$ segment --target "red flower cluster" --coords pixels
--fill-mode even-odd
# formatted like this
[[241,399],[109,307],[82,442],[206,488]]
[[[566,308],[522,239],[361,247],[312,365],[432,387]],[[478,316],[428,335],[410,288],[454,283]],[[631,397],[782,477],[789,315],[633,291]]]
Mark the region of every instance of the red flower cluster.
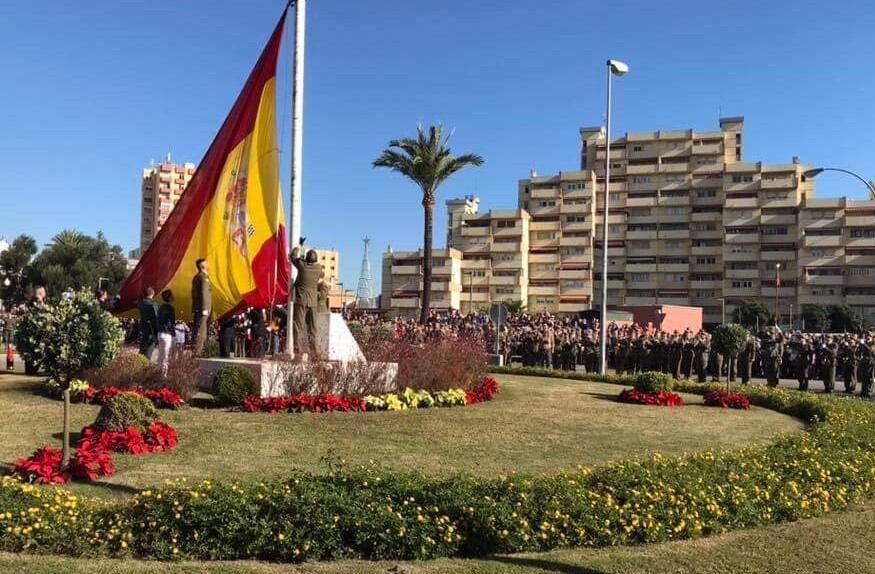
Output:
[[469,405],[491,400],[498,394],[498,382],[493,378],[489,377],[485,377],[478,388],[466,390],[466,404]]
[[29,458],[16,460],[11,474],[29,478],[35,482],[46,484],[62,484],[67,482],[70,477],[69,473],[61,470],[62,450],[45,446],[35,451]]
[[751,406],[748,398],[744,395],[740,393],[733,393],[718,390],[707,393],[704,397],[704,405],[710,406],[748,410]]
[[177,393],[166,387],[157,390],[129,389],[121,389],[117,387],[108,387],[98,390],[89,387],[84,393],[85,400],[96,404],[103,405],[115,396],[122,393],[130,393],[137,394],[149,399],[155,404],[156,408],[166,408],[175,409],[184,402],[181,396]]
[[365,403],[361,398],[339,396],[330,394],[320,395],[299,394],[286,397],[276,397],[262,398],[256,395],[250,395],[241,403],[245,411],[252,412],[265,412],[269,413],[290,412],[313,412],[317,413],[337,411],[344,412],[365,412]]
[[112,452],[118,452],[136,455],[170,450],[178,444],[178,438],[175,430],[164,422],[156,421],[151,423],[144,436],[137,428],[132,426],[123,431],[110,431],[102,430],[92,425],[84,428],[79,443],[79,448],[85,447]]
[[39,483],[50,484],[64,484],[72,478],[94,482],[100,476],[116,474],[110,456],[110,452],[121,452],[136,455],[146,453],[167,451],[175,447],[178,442],[176,431],[165,423],[156,420],[149,427],[144,437],[136,427],[130,427],[125,431],[103,431],[91,425],[84,428],[75,453],[66,468],[62,468],[62,451],[47,446],[39,449],[29,458],[16,461],[12,473],[27,478]]
[[678,394],[669,392],[649,393],[639,391],[635,389],[628,389],[621,392],[619,396],[619,401],[621,402],[648,405],[661,406],[683,406],[684,404],[682,399]]

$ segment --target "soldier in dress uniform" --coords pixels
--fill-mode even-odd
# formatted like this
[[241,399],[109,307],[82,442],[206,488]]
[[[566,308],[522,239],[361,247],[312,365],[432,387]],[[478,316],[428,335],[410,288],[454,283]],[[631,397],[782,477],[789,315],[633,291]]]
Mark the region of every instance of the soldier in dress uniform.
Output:
[[825,340],[821,346],[818,353],[821,369],[821,376],[823,383],[825,393],[832,393],[834,388],[838,350],[837,344],[830,337]]
[[295,295],[293,314],[293,327],[295,339],[295,360],[302,360],[305,353],[310,356],[316,353],[316,344],[318,336],[315,316],[318,311],[318,286],[324,275],[322,267],[318,262],[318,255],[313,249],[303,252],[304,238],[300,238],[299,245],[292,251],[292,261],[297,271],[297,276],[294,283]]
[[708,360],[710,353],[710,346],[707,333],[700,333],[694,345],[694,356],[695,368],[697,376],[697,381],[700,383],[705,383],[707,379],[707,374]]
[[208,270],[208,265],[205,259],[198,259],[196,263],[197,273],[192,280],[192,303],[193,323],[192,330],[193,352],[197,356],[202,354],[204,345],[208,336],[208,329],[210,317],[212,310],[212,293]]
[[856,388],[859,356],[858,343],[854,336],[846,336],[841,347],[839,354],[839,359],[842,364],[844,385],[846,393],[853,394]]
[[752,335],[748,335],[747,339],[738,359],[741,381],[742,384],[748,384],[752,377],[753,364],[759,350],[759,340]]
[[861,386],[861,398],[869,398],[873,384],[873,376],[875,376],[875,342],[871,342],[867,340],[862,340],[859,346],[859,375]]

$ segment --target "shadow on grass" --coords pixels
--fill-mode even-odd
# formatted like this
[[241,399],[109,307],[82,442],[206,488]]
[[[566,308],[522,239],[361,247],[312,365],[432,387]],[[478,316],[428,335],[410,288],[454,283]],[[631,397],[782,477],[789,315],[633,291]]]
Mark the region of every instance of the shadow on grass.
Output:
[[510,556],[492,556],[482,559],[512,566],[535,568],[548,572],[552,572],[562,574],[603,574],[602,571],[580,566],[576,566],[572,565],[545,559]]
[[[70,442],[71,448],[75,448],[75,446],[81,438],[81,431],[77,431],[73,432],[71,430],[70,435]],[[52,438],[61,441],[63,440],[63,432],[57,432],[52,434]]]

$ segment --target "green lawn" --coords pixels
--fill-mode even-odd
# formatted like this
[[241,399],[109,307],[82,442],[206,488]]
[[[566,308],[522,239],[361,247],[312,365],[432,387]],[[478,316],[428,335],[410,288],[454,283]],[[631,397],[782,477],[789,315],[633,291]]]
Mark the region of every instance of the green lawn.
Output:
[[[305,414],[257,414],[193,408],[160,412],[179,431],[179,447],[168,453],[139,456],[114,455],[118,473],[95,485],[72,483],[72,489],[87,495],[122,496],[137,488],[158,484],[167,478],[254,480],[286,476],[292,467],[319,472],[326,470],[325,457],[342,458],[351,464],[367,464],[372,460],[388,468],[438,474],[465,472],[488,475],[513,472],[546,473],[659,451],[667,455],[708,448],[731,447],[765,441],[777,433],[799,431],[804,426],[795,419],[758,407],[746,412],[703,407],[700,396],[684,396],[690,405],[684,408],[662,408],[620,404],[613,399],[622,388],[614,385],[501,375],[501,391],[496,401],[476,406],[401,412]],[[7,465],[45,443],[58,445],[62,403],[34,394],[38,380],[5,375],[0,380],[0,463]],[[93,421],[100,407],[74,404],[71,428],[77,430]]]
[[561,550],[548,553],[499,556],[475,560],[440,560],[419,563],[363,562],[314,563],[297,566],[249,562],[227,562],[211,563],[195,562],[165,563],[111,560],[92,560],[7,554],[0,553],[0,572],[7,574],[53,574],[59,572],[74,574],[192,574],[196,573],[247,574],[311,573],[316,574],[467,574],[735,574],[758,573],[793,574],[871,574],[875,569],[875,502],[858,508],[800,522],[736,532],[704,539],[634,547],[598,549]]

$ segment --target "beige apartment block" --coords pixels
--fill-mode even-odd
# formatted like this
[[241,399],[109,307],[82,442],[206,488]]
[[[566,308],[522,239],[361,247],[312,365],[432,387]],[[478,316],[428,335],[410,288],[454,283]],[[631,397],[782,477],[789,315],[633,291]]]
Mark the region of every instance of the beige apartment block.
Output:
[[[808,303],[844,304],[875,321],[875,201],[855,201],[845,198],[815,199],[814,181],[802,176],[807,169],[794,157],[789,163],[773,165],[743,161],[743,117],[721,118],[719,131],[676,130],[626,134],[610,142],[609,218],[604,221],[606,139],[602,128],[581,128],[580,169],[543,176],[533,172],[518,184],[517,210],[479,213],[479,201],[472,197],[448,201],[447,243],[462,252],[463,294],[460,303],[462,310],[510,298],[525,300],[531,312],[574,313],[600,305],[603,252],[608,249],[608,305],[688,305],[702,307],[706,326],[721,322],[724,301],[727,318],[743,301],[760,300],[773,309],[776,305],[785,324]],[[603,244],[604,224],[608,229],[607,246]],[[497,274],[499,262],[510,272]]]
[[141,212],[140,255],[145,252],[169,216],[196,170],[195,163],[174,164],[169,155],[163,163],[145,168],[142,173],[141,190]]
[[[393,316],[410,317],[418,317],[421,306],[422,278],[422,250],[404,252],[390,251],[383,254],[382,263],[382,289],[381,306]],[[445,311],[449,309],[460,309],[462,252],[457,249],[433,249],[432,270],[432,284],[430,308],[437,311]]]
[[479,213],[479,199],[470,197],[447,201],[447,243],[462,253],[461,269],[462,291],[459,309],[465,312],[487,309],[495,302],[502,302],[510,300],[527,302],[534,278],[530,274],[529,260],[531,251],[532,234],[530,228],[530,215],[524,210],[495,210]]
[[324,279],[332,289],[337,285],[340,275],[339,256],[339,252],[332,249],[324,249],[314,248],[317,254],[318,259],[318,263],[322,266],[324,274]]

